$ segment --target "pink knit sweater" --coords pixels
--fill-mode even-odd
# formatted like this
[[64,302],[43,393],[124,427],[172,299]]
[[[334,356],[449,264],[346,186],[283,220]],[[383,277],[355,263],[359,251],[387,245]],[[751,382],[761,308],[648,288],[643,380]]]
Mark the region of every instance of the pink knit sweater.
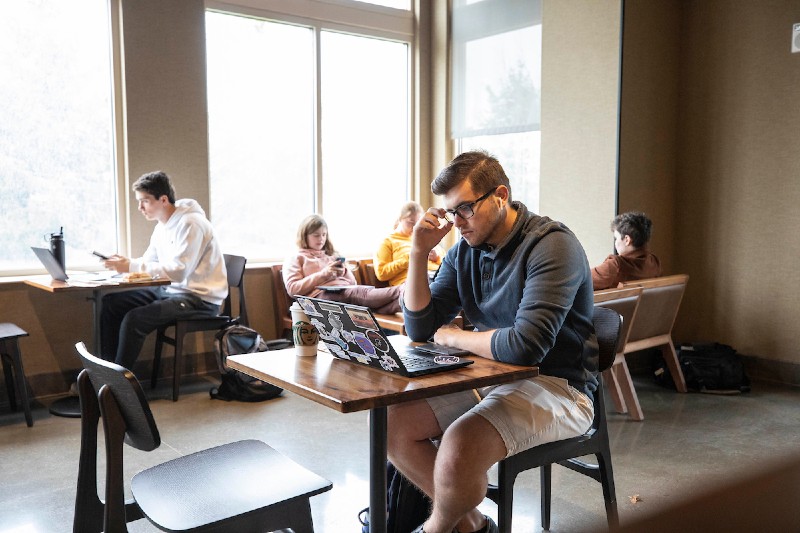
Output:
[[323,291],[315,287],[322,285],[356,285],[356,280],[352,273],[346,269],[344,275],[335,277],[322,270],[329,264],[335,262],[335,258],[328,255],[324,252],[311,249],[300,249],[296,255],[286,260],[283,266],[283,278],[289,295],[300,295],[312,297],[318,297]]

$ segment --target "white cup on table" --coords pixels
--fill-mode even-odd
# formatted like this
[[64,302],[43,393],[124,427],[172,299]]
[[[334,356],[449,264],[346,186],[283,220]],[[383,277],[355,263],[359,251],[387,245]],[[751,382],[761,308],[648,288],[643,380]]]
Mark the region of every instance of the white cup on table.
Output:
[[292,335],[296,353],[299,356],[313,356],[317,355],[317,351],[319,335],[316,329],[310,322],[305,312],[298,302],[294,302],[290,308],[292,323]]

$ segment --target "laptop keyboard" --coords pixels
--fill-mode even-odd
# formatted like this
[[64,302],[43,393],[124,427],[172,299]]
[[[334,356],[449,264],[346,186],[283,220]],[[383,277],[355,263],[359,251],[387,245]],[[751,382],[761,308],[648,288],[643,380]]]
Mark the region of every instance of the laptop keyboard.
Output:
[[419,355],[411,351],[406,352],[401,354],[398,354],[401,360],[408,371],[412,371],[431,367],[432,366],[436,366],[431,355]]

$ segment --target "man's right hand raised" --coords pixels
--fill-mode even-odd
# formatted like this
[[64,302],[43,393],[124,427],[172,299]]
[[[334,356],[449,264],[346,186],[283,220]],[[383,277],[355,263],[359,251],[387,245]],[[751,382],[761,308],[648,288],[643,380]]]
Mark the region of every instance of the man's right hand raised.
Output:
[[427,210],[414,227],[412,234],[412,253],[423,255],[427,258],[429,253],[449,232],[453,224],[445,219],[445,209],[433,207]]

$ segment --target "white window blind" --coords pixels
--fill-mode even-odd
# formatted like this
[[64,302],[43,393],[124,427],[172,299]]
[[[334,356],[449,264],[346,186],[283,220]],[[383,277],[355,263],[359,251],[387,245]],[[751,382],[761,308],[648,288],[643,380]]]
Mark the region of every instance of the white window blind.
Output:
[[455,0],[452,13],[452,86],[451,137],[458,138],[535,131],[540,130],[541,48],[541,0]]

